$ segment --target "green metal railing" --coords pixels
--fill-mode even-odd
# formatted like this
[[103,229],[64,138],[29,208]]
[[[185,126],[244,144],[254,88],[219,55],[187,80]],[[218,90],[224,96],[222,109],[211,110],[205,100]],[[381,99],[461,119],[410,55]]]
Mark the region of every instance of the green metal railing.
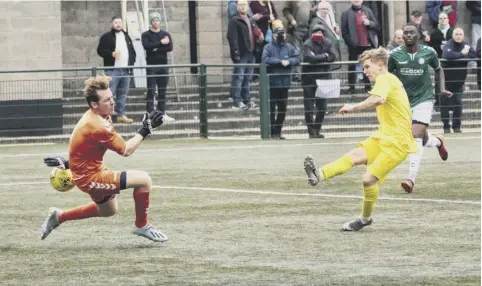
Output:
[[[229,136],[254,136],[264,139],[271,139],[270,104],[270,76],[266,65],[221,65],[190,64],[158,66],[169,68],[176,75],[178,82],[177,91],[171,79],[168,88],[168,96],[170,103],[166,112],[177,120],[172,123],[166,123],[153,134],[153,138],[205,138]],[[15,142],[49,141],[67,141],[74,126],[87,107],[82,95],[83,80],[115,67],[90,67],[83,68],[48,69],[40,70],[0,70],[0,143]],[[364,135],[364,132],[371,132],[376,126],[376,117],[372,111],[341,118],[335,114],[343,103],[362,101],[365,97],[362,83],[358,83],[356,93],[349,93],[347,84],[348,66],[357,62],[336,62],[341,69],[329,72],[333,77],[341,80],[341,96],[337,99],[329,100],[322,129],[324,134],[331,137]],[[230,93],[231,70],[236,66],[259,67],[259,82],[251,84],[251,96],[260,108],[243,111],[233,109]],[[304,90],[305,86],[302,82],[292,84],[289,94],[288,107],[283,133],[289,137],[307,137],[304,103],[307,99]],[[463,99],[465,130],[480,131],[480,91],[476,85],[475,74],[470,73],[467,79],[466,88]],[[137,122],[130,125],[121,124],[115,125],[116,130],[124,136],[131,136],[137,130],[140,118],[145,110],[145,98],[146,88],[135,87],[129,91],[127,106],[127,114]],[[434,119],[435,123],[432,128],[442,129],[438,112]],[[192,67],[198,67],[198,73],[189,72]],[[146,76],[132,76],[133,80]],[[137,69],[144,69],[149,67],[131,67]]]

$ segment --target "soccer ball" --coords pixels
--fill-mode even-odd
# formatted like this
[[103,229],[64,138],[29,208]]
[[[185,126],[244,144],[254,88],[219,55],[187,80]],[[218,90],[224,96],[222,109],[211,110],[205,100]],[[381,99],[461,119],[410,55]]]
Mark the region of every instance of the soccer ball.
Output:
[[75,185],[72,178],[72,174],[70,170],[68,169],[53,168],[53,169],[50,174],[50,182],[53,188],[58,191],[61,192],[66,192],[72,189]]

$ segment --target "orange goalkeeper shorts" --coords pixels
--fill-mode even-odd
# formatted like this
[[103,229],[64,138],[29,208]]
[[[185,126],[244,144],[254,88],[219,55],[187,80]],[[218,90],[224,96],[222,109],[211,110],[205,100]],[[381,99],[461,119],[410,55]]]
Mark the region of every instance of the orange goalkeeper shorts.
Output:
[[122,172],[116,171],[104,170],[100,172],[87,178],[83,178],[78,180],[74,180],[77,187],[82,191],[90,195],[92,199],[95,203],[100,204],[104,203],[114,198],[116,193],[117,195],[121,190],[126,189],[126,171],[120,171]]

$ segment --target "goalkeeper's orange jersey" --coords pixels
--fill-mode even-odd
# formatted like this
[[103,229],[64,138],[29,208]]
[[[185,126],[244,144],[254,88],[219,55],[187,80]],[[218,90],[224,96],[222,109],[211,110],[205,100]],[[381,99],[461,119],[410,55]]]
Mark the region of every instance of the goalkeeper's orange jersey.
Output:
[[114,129],[110,117],[104,118],[89,109],[82,117],[76,125],[70,138],[69,149],[69,164],[73,175],[73,179],[76,184],[82,181],[87,181],[93,176],[104,170],[103,159],[105,152],[109,149],[114,151],[124,156],[126,149],[126,143],[123,139]]

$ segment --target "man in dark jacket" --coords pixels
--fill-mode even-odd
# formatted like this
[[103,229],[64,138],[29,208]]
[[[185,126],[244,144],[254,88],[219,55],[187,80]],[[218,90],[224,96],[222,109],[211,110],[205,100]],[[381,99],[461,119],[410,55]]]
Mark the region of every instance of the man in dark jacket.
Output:
[[133,123],[133,120],[127,117],[125,113],[127,97],[130,83],[130,77],[132,74],[132,70],[128,67],[134,65],[136,56],[132,41],[127,32],[124,31],[122,27],[122,19],[119,17],[112,17],[111,30],[103,35],[100,39],[97,50],[98,55],[103,58],[104,66],[109,66],[116,67],[116,69],[106,69],[105,72],[108,76],[112,77],[112,81],[110,83],[110,88],[112,92],[116,97],[115,112],[116,113],[115,120],[119,123]]
[[291,68],[300,64],[300,52],[292,45],[285,42],[286,36],[284,28],[283,26],[276,28],[273,32],[273,42],[265,46],[262,59],[263,63],[267,64],[270,82],[270,108],[271,130],[271,138],[276,139],[286,139],[281,134],[282,127],[285,119],[287,110],[288,92],[291,85]]
[[[481,60],[479,59],[477,62],[477,80],[478,88],[480,91],[481,87]],[[481,54],[481,38],[479,38],[476,45],[476,49],[477,57],[479,57],[480,58]]]
[[[150,14],[150,19],[152,28],[142,34],[142,43],[146,53],[146,61],[147,65],[168,65],[168,54],[166,53],[173,51],[173,45],[171,35],[166,31],[160,29],[160,14],[156,12]],[[157,86],[157,110],[164,114],[163,118],[164,122],[173,122],[175,119],[167,115],[165,111],[167,87],[169,79],[169,71],[167,67],[153,67],[151,68],[147,68],[147,88],[146,111],[150,113],[150,112],[154,111],[154,95],[156,91],[156,84]]]
[[[238,14],[233,16],[228,25],[227,38],[229,42],[231,57],[234,64],[254,64],[255,60],[254,53],[258,42],[265,41],[262,33],[256,25],[254,20],[248,17],[248,1],[244,0],[238,0],[237,4]],[[233,70],[233,74],[231,86],[234,106],[232,108],[243,110],[256,107],[250,96],[250,84],[253,73],[253,67],[235,66]]]
[[304,106],[305,118],[310,138],[324,138],[324,135],[320,134],[321,127],[325,116],[327,106],[326,99],[318,98],[315,97],[317,86],[316,79],[331,79],[331,69],[330,65],[321,65],[319,64],[333,62],[336,60],[336,49],[333,43],[327,38],[323,36],[323,26],[313,26],[311,38],[306,41],[303,48],[304,58],[305,62],[309,63],[310,65],[303,66],[302,73],[302,81],[304,96]]
[[[462,103],[462,99],[467,73],[467,61],[454,61],[459,59],[476,58],[477,56],[476,51],[472,48],[468,42],[464,40],[464,32],[461,28],[456,28],[453,33],[453,38],[448,41],[443,50],[443,58],[450,61],[444,63],[445,78],[450,79],[446,84],[446,88],[454,94],[451,98],[441,98],[441,115],[445,133],[450,133],[451,126],[456,134],[461,132]],[[450,124],[449,110],[453,110],[452,123],[452,127]]]
[[[350,8],[342,13],[341,24],[342,36],[348,48],[349,56],[349,61],[357,61],[359,56],[366,50],[377,48],[379,44],[378,39],[378,31],[380,30],[380,26],[376,20],[372,12],[369,8],[362,5],[363,1],[361,0],[351,1],[352,5]],[[356,65],[350,65],[348,78],[350,94],[355,92],[356,78]],[[363,80],[365,83],[365,90],[370,90],[370,82],[367,77],[363,74]]]
[[481,0],[467,0],[466,3],[466,7],[471,11],[472,15],[472,46],[476,46],[477,41],[481,36]]

